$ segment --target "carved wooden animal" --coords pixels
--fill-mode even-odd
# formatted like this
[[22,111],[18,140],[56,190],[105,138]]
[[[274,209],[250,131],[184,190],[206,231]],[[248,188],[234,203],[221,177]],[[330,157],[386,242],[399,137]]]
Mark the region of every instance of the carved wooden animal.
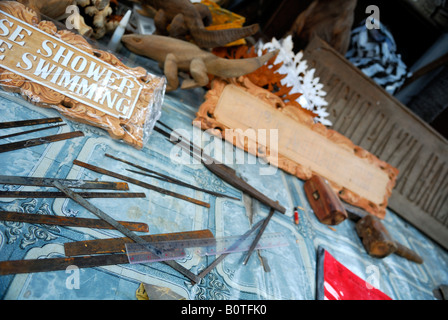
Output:
[[221,30],[209,30],[205,29],[203,19],[204,15],[209,17],[204,6],[196,6],[188,0],[141,0],[143,6],[152,6],[157,12],[154,18],[155,25],[159,35],[168,35],[175,38],[184,39],[185,35],[190,35],[198,46],[202,48],[211,48],[223,46],[234,41],[253,35],[260,29],[257,24],[241,28],[236,28]]
[[31,9],[38,13],[42,14],[48,17],[59,20],[59,18],[66,15],[66,10],[67,6],[76,4],[76,0],[19,0],[17,2],[21,3]]
[[200,86],[204,86],[208,84],[209,80],[208,74],[223,78],[228,78],[239,77],[252,72],[259,68],[270,59],[276,55],[279,51],[272,51],[260,57],[244,59],[226,59],[220,58],[208,51],[202,50],[195,44],[174,38],[156,35],[138,35],[132,34],[121,37],[123,42],[129,50],[137,54],[145,56],[157,61],[163,65],[164,73],[167,79],[167,91],[174,90],[179,86],[178,70],[189,71],[193,79],[184,80],[181,87],[183,89],[188,89]]
[[318,36],[332,46],[337,51],[344,55],[348,49],[350,41],[350,32],[353,24],[354,16],[354,10],[358,0],[314,0],[307,9],[298,16],[288,33],[292,35],[295,40],[299,40],[302,46],[307,44],[313,36]]

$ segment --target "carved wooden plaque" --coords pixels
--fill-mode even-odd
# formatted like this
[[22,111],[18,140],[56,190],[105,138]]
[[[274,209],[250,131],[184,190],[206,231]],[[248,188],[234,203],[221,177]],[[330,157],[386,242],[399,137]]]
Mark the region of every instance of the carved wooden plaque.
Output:
[[334,129],[351,139],[353,142],[399,169],[400,173],[394,190],[389,201],[389,207],[448,250],[448,141],[415,115],[397,100],[361,72],[342,56],[321,40],[315,39],[305,51],[304,57],[312,68],[316,68],[316,72],[327,93],[326,99],[329,104],[327,108]]
[[1,1],[0,7],[0,85],[6,90],[20,93],[33,103],[45,107],[53,107],[69,118],[95,125],[105,129],[115,138],[121,139],[140,149],[143,143],[144,123],[152,99],[163,86],[162,80],[151,76],[142,68],[129,69],[112,54],[92,48],[84,38],[66,30],[58,31],[55,25],[48,21],[40,21],[36,13],[17,2]]
[[[268,91],[254,85],[244,76],[229,83],[222,80],[214,80],[211,90],[207,92],[205,101],[199,109],[195,123],[200,123],[202,129],[216,129],[211,132],[221,136],[238,147],[260,157],[274,165],[306,181],[315,173],[327,179],[343,200],[360,207],[379,217],[384,218],[386,208],[398,171],[394,168],[361,148],[357,147],[348,139],[335,131],[328,129],[321,124],[315,124],[310,116],[295,107],[285,105],[281,99]],[[260,137],[259,133],[269,132],[265,137]],[[274,134],[276,139],[270,138]]]

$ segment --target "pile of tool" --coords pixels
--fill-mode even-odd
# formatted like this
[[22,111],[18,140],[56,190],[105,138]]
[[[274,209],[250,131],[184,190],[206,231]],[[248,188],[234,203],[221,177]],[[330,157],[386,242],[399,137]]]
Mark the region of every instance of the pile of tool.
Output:
[[[74,227],[116,229],[126,237],[115,239],[101,239],[63,244],[66,257],[58,258],[5,261],[0,262],[0,275],[61,270],[70,265],[75,265],[81,268],[117,264],[159,261],[165,263],[185,276],[193,283],[197,283],[228,255],[233,252],[247,251],[243,264],[247,263],[253,251],[263,247],[260,241],[267,225],[275,212],[285,213],[286,209],[254,188],[237,176],[234,170],[210,157],[199,147],[190,142],[160,121],[154,129],[164,136],[171,142],[183,148],[193,157],[200,160],[206,168],[228,183],[267,206],[271,208],[268,216],[255,224],[244,234],[235,238],[224,252],[214,251],[220,256],[197,276],[174,260],[187,247],[216,246],[217,242],[210,230],[204,230],[156,235],[139,236],[134,232],[148,232],[148,227],[145,223],[116,221],[109,215],[90,203],[86,198],[128,198],[145,197],[145,193],[117,192],[93,192],[77,191],[73,189],[103,189],[125,191],[129,190],[129,183],[208,208],[211,207],[208,203],[102,168],[74,159],[73,164],[103,175],[118,179],[125,182],[93,181],[43,177],[0,176],[0,184],[55,188],[59,191],[1,191],[0,197],[6,198],[23,197],[46,198],[69,198],[89,211],[100,219],[95,219],[0,211],[0,220]],[[105,156],[139,170],[125,169],[131,172],[207,193],[217,197],[225,197],[237,200],[240,199],[198,187],[106,153]],[[82,132],[77,131],[75,135],[67,133],[0,145],[0,151],[6,152],[75,137],[83,136]],[[1,123],[0,128],[10,128],[63,121],[59,118],[51,118]],[[2,136],[10,137],[57,127],[64,125],[64,124],[35,129]],[[141,246],[130,253],[129,243],[137,244]],[[161,246],[167,242],[171,244],[169,248]],[[142,254],[147,257],[141,259]]]
[[[219,264],[228,254],[238,251],[248,251],[242,264],[246,265],[254,250],[260,248],[260,240],[270,220],[276,211],[284,214],[286,209],[251,186],[237,175],[234,170],[210,157],[199,147],[186,139],[168,126],[159,121],[154,130],[164,136],[168,141],[181,147],[192,157],[200,161],[209,170],[217,176],[244,193],[270,208],[268,216],[254,224],[250,230],[235,239],[225,252],[217,253],[219,257],[197,275],[174,260],[184,255],[186,247],[216,246],[217,242],[210,230],[204,230],[164,234],[139,236],[134,232],[148,232],[148,225],[137,222],[116,221],[109,215],[87,201],[88,198],[129,198],[146,197],[145,193],[119,192],[91,192],[92,189],[123,191],[129,191],[129,183],[208,208],[208,203],[99,167],[74,159],[73,164],[103,175],[121,180],[124,182],[94,181],[42,177],[0,176],[0,184],[34,186],[55,188],[59,191],[1,191],[0,197],[6,198],[23,197],[46,198],[69,198],[95,215],[98,219],[69,217],[1,211],[0,220],[75,227],[116,229],[126,237],[110,239],[101,239],[68,243],[64,243],[65,257],[57,258],[8,261],[0,261],[0,275],[61,270],[73,264],[81,268],[120,264],[153,262],[158,261],[168,265],[189,279],[193,283],[197,283]],[[312,208],[320,222],[329,225],[337,225],[348,218],[356,222],[356,230],[367,252],[374,257],[381,258],[394,253],[417,263],[423,263],[421,257],[392,239],[383,224],[375,217],[357,208],[342,203],[323,177],[314,176],[304,184],[305,192]],[[106,153],[105,156],[134,168],[127,171],[207,193],[214,196],[241,200],[234,197],[201,188]],[[78,131],[74,134],[66,133],[0,145],[1,152],[6,152],[84,135]],[[50,118],[0,123],[0,128],[8,128],[62,122],[61,118]],[[1,136],[3,138],[64,126],[59,124]],[[74,191],[74,189],[86,189],[90,191]]]

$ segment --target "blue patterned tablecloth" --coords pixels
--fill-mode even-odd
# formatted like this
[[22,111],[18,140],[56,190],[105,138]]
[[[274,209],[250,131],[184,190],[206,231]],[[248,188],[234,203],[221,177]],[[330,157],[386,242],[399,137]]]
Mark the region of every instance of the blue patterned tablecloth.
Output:
[[[250,184],[287,208],[286,215],[276,213],[266,229],[266,233],[281,232],[288,240],[290,246],[265,249],[253,254],[247,265],[242,265],[243,253],[231,254],[199,283],[195,285],[168,266],[161,263],[142,265],[119,265],[79,269],[78,275],[71,270],[0,276],[0,298],[25,300],[36,299],[136,299],[136,289],[143,283],[169,289],[186,299],[198,300],[227,299],[316,299],[316,248],[321,246],[328,250],[335,258],[360,277],[374,284],[393,299],[434,299],[433,290],[442,284],[448,284],[448,253],[389,210],[383,223],[396,240],[416,251],[424,260],[423,265],[415,264],[395,255],[380,259],[371,258],[364,249],[356,233],[353,222],[347,221],[332,228],[319,223],[306,200],[302,181],[280,170],[272,175],[258,175],[263,164],[253,159],[257,164],[236,164],[230,165]],[[146,198],[128,199],[90,199],[92,203],[117,220],[139,221],[149,224],[149,234],[154,234],[209,229],[217,237],[243,234],[255,223],[267,216],[269,209],[254,200],[252,213],[249,199],[211,173],[201,164],[180,164],[173,161],[173,145],[154,131],[145,149],[138,150],[112,139],[102,130],[86,125],[66,120],[69,125],[45,132],[51,134],[80,130],[84,132],[85,137],[0,154],[0,168],[3,175],[45,177],[98,179],[104,181],[119,181],[74,165],[76,159],[154,184],[210,203],[210,209],[130,184],[130,192],[146,192]],[[40,259],[64,256],[64,243],[76,241],[121,236],[117,231],[42,225],[0,221],[0,260]],[[204,90],[198,89],[186,92],[179,90],[165,95],[161,120],[174,128],[193,132],[192,121],[203,98]],[[0,209],[38,214],[96,218],[93,214],[68,199],[4,199],[0,200]],[[127,166],[103,155],[109,153],[198,186],[234,196],[241,200],[217,198],[208,194],[137,175],[126,170]],[[11,97],[3,92],[0,97],[0,121],[7,121],[59,116],[56,111],[33,106],[19,97]],[[178,262],[197,274],[216,258],[191,254]],[[0,190],[45,190],[41,188],[1,185]],[[296,205],[302,207],[299,226],[294,224],[293,209]],[[26,137],[38,137],[43,133],[34,133]],[[261,255],[271,271],[266,271]],[[23,137],[15,137],[7,141],[18,141]]]

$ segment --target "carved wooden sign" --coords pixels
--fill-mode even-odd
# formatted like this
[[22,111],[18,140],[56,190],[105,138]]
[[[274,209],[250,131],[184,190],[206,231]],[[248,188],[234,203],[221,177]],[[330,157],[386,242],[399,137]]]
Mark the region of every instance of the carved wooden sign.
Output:
[[[19,92],[34,103],[46,107],[54,107],[66,116],[104,128],[115,138],[120,138],[137,147],[142,146],[144,120],[147,107],[150,102],[150,97],[162,82],[148,78],[146,71],[141,68],[129,69],[114,56],[106,52],[93,49],[84,38],[68,31],[58,31],[54,24],[48,21],[40,21],[34,12],[18,3],[7,1],[0,3],[0,62],[1,72],[0,84],[6,90]],[[151,79],[151,84],[145,83]]]
[[[245,77],[233,80],[229,83],[222,80],[214,80],[211,90],[207,92],[205,102],[201,105],[194,123],[200,123],[202,129],[216,129],[211,131],[244,150],[263,158],[270,163],[306,181],[315,173],[327,179],[343,200],[360,207],[382,219],[398,173],[395,168],[354,144],[344,136],[313,121],[311,117],[295,107],[286,105],[281,99],[268,91],[254,85]],[[276,142],[268,136],[261,138],[244,134],[250,128],[256,132],[274,129],[278,137]]]
[[328,111],[335,130],[350,138],[353,142],[394,166],[400,170],[395,189],[389,201],[389,207],[448,250],[448,141],[415,115],[412,112],[365,75],[323,41],[317,38],[308,45],[304,53],[304,57],[315,71],[327,93]]

